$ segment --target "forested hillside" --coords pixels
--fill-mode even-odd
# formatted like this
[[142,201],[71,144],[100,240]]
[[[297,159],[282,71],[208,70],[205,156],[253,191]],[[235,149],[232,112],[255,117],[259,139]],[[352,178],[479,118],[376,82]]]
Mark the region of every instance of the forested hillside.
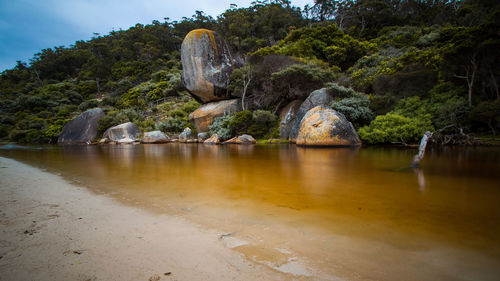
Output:
[[311,91],[324,87],[336,92],[336,98],[329,106],[345,115],[355,126],[364,143],[414,143],[427,130],[434,131],[436,140],[442,144],[465,144],[474,142],[473,136],[496,134],[500,128],[499,59],[500,41],[500,5],[494,0],[447,1],[441,0],[428,1],[406,0],[315,1],[314,5],[302,8],[294,7],[286,0],[254,1],[251,6],[242,8],[234,5],[214,19],[201,11],[181,21],[155,21],[147,25],[138,24],[126,30],[114,31],[87,41],[79,41],[68,47],[61,46],[42,50],[28,62],[18,62],[17,66],[0,74],[0,139],[24,143],[53,143],[67,122],[85,110],[99,106],[106,112],[106,117],[98,122],[100,133],[111,126],[130,121],[135,122],[143,131],[158,129],[171,134],[191,126],[187,115],[200,105],[184,89],[181,77],[180,46],[188,31],[199,28],[215,29],[225,40],[245,65],[233,72],[228,90],[232,96],[244,98],[244,111],[218,120],[213,127],[214,131],[226,130],[227,135],[250,132],[261,138],[276,137],[277,112],[293,99],[305,99]]

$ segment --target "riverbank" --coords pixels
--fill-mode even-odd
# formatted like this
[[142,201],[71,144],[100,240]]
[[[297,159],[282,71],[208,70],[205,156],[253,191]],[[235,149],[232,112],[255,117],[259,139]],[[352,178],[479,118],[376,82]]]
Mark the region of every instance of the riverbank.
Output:
[[212,230],[208,230],[177,217],[152,214],[137,208],[127,207],[104,195],[96,195],[85,188],[72,185],[56,175],[50,174],[10,159],[0,157],[0,280],[290,280],[291,276],[245,260],[243,256],[227,247],[220,238],[222,234]]

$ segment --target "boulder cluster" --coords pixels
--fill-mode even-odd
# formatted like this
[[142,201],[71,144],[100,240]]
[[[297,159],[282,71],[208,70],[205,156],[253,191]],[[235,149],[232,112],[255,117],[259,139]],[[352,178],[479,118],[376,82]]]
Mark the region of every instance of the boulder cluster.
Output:
[[[231,98],[227,90],[230,74],[239,65],[230,49],[221,36],[214,31],[203,29],[197,29],[188,33],[181,46],[181,58],[183,70],[182,79],[186,88],[203,105],[189,115],[189,120],[200,134],[193,136],[191,129],[187,128],[175,139],[171,139],[160,131],[145,132],[142,138],[139,128],[134,124],[129,122],[107,129],[99,143],[163,143],[172,142],[218,144],[222,143],[216,134],[209,136],[208,131],[215,118],[229,114],[233,114],[242,110],[240,99]],[[298,145],[307,146],[346,146],[361,145],[360,140],[353,125],[346,119],[344,115],[326,106],[335,98],[324,88],[312,92],[305,101],[293,100],[280,111],[280,137]],[[95,142],[97,137],[97,121],[105,116],[101,109],[97,108],[86,111],[65,125],[59,139],[59,143],[88,143]],[[257,142],[251,135],[242,135],[223,142],[229,144],[253,144]]]

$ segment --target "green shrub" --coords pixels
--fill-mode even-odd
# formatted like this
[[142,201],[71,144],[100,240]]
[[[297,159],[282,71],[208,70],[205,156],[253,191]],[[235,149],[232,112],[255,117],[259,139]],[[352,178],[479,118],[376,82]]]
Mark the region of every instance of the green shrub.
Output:
[[228,126],[230,130],[232,135],[238,135],[246,133],[248,129],[253,123],[253,115],[251,111],[247,110],[242,110],[244,111],[237,112],[228,124]]
[[169,118],[156,124],[156,129],[166,133],[168,132],[173,133],[177,133],[182,132],[185,128],[190,126],[190,124],[186,119],[176,118]]
[[98,107],[99,105],[99,101],[92,99],[93,100],[88,100],[81,103],[78,107],[78,108],[80,111],[84,111],[88,109]]
[[374,118],[374,114],[369,107],[370,101],[366,95],[355,91],[353,89],[344,87],[334,83],[330,83],[327,88],[330,93],[335,97],[335,100],[329,104],[331,108],[345,115],[346,118],[353,123],[356,128],[358,128],[369,123]]
[[360,128],[358,133],[363,142],[371,144],[378,144],[398,142],[407,143],[414,143],[418,142],[425,132],[434,130],[430,119],[430,115],[426,115],[415,118],[410,118],[396,114],[388,113],[389,114],[377,116],[368,126]]
[[215,118],[213,123],[209,126],[209,133],[210,135],[215,134],[217,134],[219,139],[222,141],[224,141],[234,137],[234,133],[233,135],[230,128],[229,129],[229,124],[232,120],[234,116],[235,115],[224,115],[226,116],[217,117]]
[[109,128],[118,125],[128,122],[138,123],[143,121],[143,117],[139,113],[133,109],[126,109],[118,111],[112,111],[107,113],[106,116],[98,121],[98,132],[101,136],[103,132]]

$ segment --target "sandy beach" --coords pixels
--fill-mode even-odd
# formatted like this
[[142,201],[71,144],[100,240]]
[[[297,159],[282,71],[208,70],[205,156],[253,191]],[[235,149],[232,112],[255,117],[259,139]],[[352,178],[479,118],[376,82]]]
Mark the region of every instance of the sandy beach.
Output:
[[122,205],[107,196],[94,194],[83,187],[72,185],[59,177],[10,159],[0,157],[0,280],[204,280],[287,280],[294,279],[293,275],[279,272],[264,266],[247,261],[242,254],[230,249],[221,238],[221,234],[214,230],[208,230],[180,218],[173,216],[151,214],[143,210]]

